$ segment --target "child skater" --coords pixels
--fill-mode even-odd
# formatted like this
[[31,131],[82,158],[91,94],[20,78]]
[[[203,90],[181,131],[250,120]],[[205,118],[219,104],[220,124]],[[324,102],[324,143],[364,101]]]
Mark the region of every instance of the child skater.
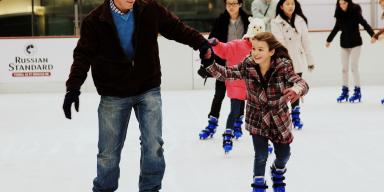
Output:
[[[360,23],[369,34],[372,38],[371,42],[375,41],[373,36],[374,32],[362,15],[362,10],[360,5],[353,3],[352,0],[337,0],[335,12],[334,16],[336,20],[335,26],[329,35],[326,41],[326,47],[328,48],[333,39],[339,30],[341,30],[340,40],[341,52],[342,74],[342,91],[341,95],[337,98],[337,102],[349,101],[350,102],[361,101],[360,75],[358,65],[362,44],[362,40],[359,29],[359,25]],[[349,67],[350,63],[355,87],[353,96],[349,98],[348,78],[349,74]]]
[[247,95],[245,126],[252,136],[255,154],[253,176],[253,192],[265,192],[267,187],[264,177],[266,164],[268,155],[268,139],[274,144],[276,158],[271,168],[271,173],[273,184],[272,186],[275,192],[285,192],[284,175],[286,171],[286,165],[290,156],[290,144],[293,140],[292,129],[292,123],[287,102],[293,102],[308,92],[308,85],[301,77],[294,72],[292,62],[285,47],[269,32],[261,32],[251,38],[252,48],[251,55],[245,58],[243,62],[231,68],[222,66],[215,63],[213,58],[209,59],[202,59],[202,64],[213,77],[223,80],[234,79],[244,79],[246,83]]
[[[226,43],[222,42],[215,38],[211,38],[208,40],[212,47],[215,54],[221,58],[227,60],[227,66],[231,67],[242,62],[250,53],[252,49],[252,45],[249,39],[258,33],[265,32],[265,24],[263,20],[259,18],[255,18],[249,17],[249,24],[247,32],[242,39],[238,39],[230,41]],[[226,80],[227,92],[229,97],[240,92],[246,94],[246,89],[244,80],[238,80],[234,81],[230,80]],[[233,136],[224,133],[225,137],[223,145],[224,149],[232,148],[233,143],[232,138]],[[234,85],[230,82],[235,82],[238,81],[242,81],[242,86],[230,87]],[[272,153],[273,149],[271,145],[268,142],[268,152]]]
[[[276,11],[276,18],[272,20],[271,25],[272,32],[275,36],[287,49],[292,59],[294,67],[294,70],[300,77],[308,68],[309,72],[313,70],[315,65],[314,60],[312,56],[308,34],[307,19],[303,13],[300,3],[296,0],[279,0],[277,4]],[[303,125],[300,116],[299,100],[291,104],[292,114],[291,112],[294,128],[302,129]]]
[[[378,39],[381,34],[384,33],[384,28],[382,29],[377,33],[375,34],[373,40],[372,38],[372,43],[374,43],[376,39]],[[382,9],[384,10],[384,0],[379,0],[379,3]],[[383,11],[381,18],[382,19],[384,19],[384,13]],[[382,104],[384,104],[384,97],[381,101]]]
[[[213,137],[216,131],[222,103],[225,96],[226,89],[231,103],[230,113],[228,116],[226,124],[226,128],[223,135],[223,147],[226,153],[232,149],[232,138],[239,139],[242,135],[241,126],[243,122],[243,118],[246,95],[245,90],[245,85],[243,81],[238,81],[224,82],[216,80],[215,87],[215,92],[213,100],[212,99],[211,109],[208,115],[208,126],[199,132],[199,138],[203,140]],[[236,39],[241,39],[247,30],[249,22],[248,20],[249,14],[244,11],[242,7],[243,3],[243,0],[222,0],[225,4],[225,11],[216,19],[209,37],[210,38],[214,37],[224,42],[230,41]],[[223,60],[224,58],[218,58],[217,62],[222,65],[228,65],[229,61]],[[199,73],[206,73],[205,69],[199,69]]]

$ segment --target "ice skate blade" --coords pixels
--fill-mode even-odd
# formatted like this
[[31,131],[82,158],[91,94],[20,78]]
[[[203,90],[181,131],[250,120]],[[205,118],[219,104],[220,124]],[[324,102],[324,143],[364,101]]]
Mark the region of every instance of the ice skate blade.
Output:
[[201,135],[199,135],[200,140],[205,140],[212,139],[213,138],[213,134],[211,134],[207,136]]
[[361,101],[361,99],[358,99],[354,100],[349,100],[349,103],[360,103]]

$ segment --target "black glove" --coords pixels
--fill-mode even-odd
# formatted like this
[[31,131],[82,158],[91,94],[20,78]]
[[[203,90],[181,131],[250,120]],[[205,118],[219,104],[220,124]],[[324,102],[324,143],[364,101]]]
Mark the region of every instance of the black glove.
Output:
[[202,66],[201,65],[197,72],[203,79],[205,79],[209,77],[212,77],[212,75],[206,71],[206,69]]
[[212,65],[213,63],[214,65],[215,59],[215,58],[213,54],[212,54],[210,58],[208,59],[201,59],[201,63],[203,68],[206,68]]
[[78,113],[79,109],[79,99],[80,91],[78,90],[74,90],[72,91],[68,91],[65,96],[63,106],[64,113],[66,118],[71,119],[71,108],[73,102],[75,106],[75,109]]
[[200,55],[199,53],[200,59],[204,59],[205,54],[209,52],[210,50],[211,54],[212,55],[213,55],[213,51],[211,46],[208,42],[207,40],[199,49]]

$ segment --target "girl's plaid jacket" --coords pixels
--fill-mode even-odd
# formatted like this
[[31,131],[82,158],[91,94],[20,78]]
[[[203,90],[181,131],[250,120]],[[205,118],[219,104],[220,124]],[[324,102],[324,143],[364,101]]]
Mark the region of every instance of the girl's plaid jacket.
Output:
[[245,128],[253,135],[260,135],[265,137],[276,143],[291,143],[293,139],[292,131],[292,122],[288,106],[283,97],[283,92],[286,88],[290,88],[298,94],[302,96],[306,94],[309,88],[307,83],[299,76],[294,71],[291,60],[284,58],[271,59],[270,72],[271,76],[266,83],[267,85],[265,89],[262,84],[262,79],[257,72],[256,68],[258,64],[253,61],[252,56],[248,56],[244,61],[236,66],[229,68],[215,64],[207,67],[207,71],[211,73],[216,78],[221,80],[236,79],[244,79],[246,83],[247,93],[247,99],[245,123]]

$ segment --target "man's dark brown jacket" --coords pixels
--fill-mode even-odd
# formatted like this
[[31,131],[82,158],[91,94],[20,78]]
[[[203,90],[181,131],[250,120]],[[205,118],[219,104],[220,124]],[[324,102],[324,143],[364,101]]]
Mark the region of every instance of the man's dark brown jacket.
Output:
[[161,84],[161,76],[159,54],[157,38],[159,33],[166,38],[191,46],[194,50],[199,48],[207,41],[200,33],[184,24],[174,15],[161,5],[154,0],[136,0],[133,7],[135,22],[135,29],[133,35],[134,56],[132,60],[128,59],[124,53],[120,43],[118,35],[112,16],[109,0],[106,0],[104,3],[91,12],[82,22],[80,38],[74,52],[74,61],[71,67],[69,78],[66,83],[67,91],[75,90],[79,90],[86,78],[88,70],[91,68],[93,80],[99,94],[106,96],[111,96],[124,97],[138,95],[152,88],[157,87]]

